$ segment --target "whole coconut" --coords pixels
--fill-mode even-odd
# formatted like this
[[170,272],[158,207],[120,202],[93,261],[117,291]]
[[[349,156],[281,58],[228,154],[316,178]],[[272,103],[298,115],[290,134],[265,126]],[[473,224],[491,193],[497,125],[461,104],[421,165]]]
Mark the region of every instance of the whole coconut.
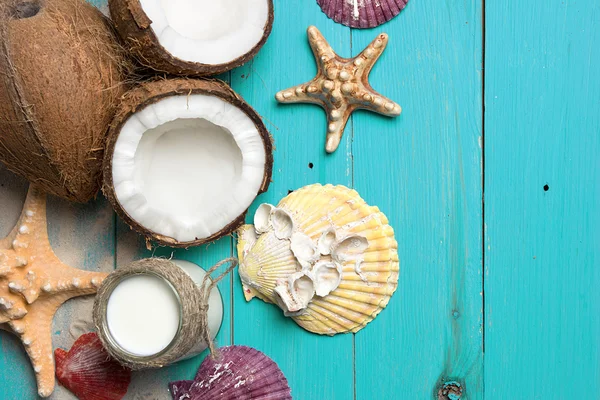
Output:
[[97,9],[81,0],[3,0],[0,9],[0,160],[11,170],[21,175],[48,192],[73,201],[86,202],[97,193],[99,186],[105,136],[114,112],[114,106],[124,90],[123,83],[124,63],[110,23]]

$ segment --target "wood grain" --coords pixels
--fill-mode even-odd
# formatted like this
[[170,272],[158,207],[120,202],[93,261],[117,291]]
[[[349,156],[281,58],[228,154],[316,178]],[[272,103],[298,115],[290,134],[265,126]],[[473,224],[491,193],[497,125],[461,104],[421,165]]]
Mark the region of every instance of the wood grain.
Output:
[[597,70],[600,63],[600,3],[594,0],[570,1],[551,0],[522,2],[488,2],[486,9],[485,183],[486,249],[485,265],[486,341],[485,389],[488,399],[510,397],[524,399],[599,399],[600,391],[600,239],[598,228],[600,221],[600,87]]
[[404,113],[395,121],[358,112],[354,118],[354,139],[352,149],[354,161],[354,186],[367,201],[377,205],[389,217],[399,242],[400,272],[399,286],[387,309],[370,325],[356,336],[356,398],[361,400],[395,398],[418,399],[437,398],[438,389],[446,382],[458,382],[463,390],[461,399],[483,399],[482,371],[483,367],[481,271],[482,263],[481,236],[481,114],[481,1],[475,0],[449,3],[441,0],[410,2],[404,11],[391,23],[369,31],[352,31],[353,52],[359,52],[380,31],[390,35],[388,48],[372,73],[370,80],[375,89],[399,103]]
[[[251,209],[250,217],[259,203],[266,202],[276,204],[290,191],[315,182],[351,185],[351,134],[345,134],[339,149],[332,155],[325,154],[326,118],[322,108],[312,105],[278,105],[274,97],[277,91],[311,79],[316,75],[316,66],[307,39],[306,29],[311,25],[316,25],[336,51],[350,53],[350,29],[331,23],[316,5],[302,0],[276,1],[274,32],[258,56],[249,64],[232,72],[232,85],[257,111],[264,119],[274,138],[276,148],[273,181],[268,192],[260,197]],[[255,299],[248,303],[244,299],[240,282],[236,276],[234,287],[234,343],[252,346],[264,352],[275,360],[288,378],[294,399],[352,399],[354,390],[352,335],[339,335],[335,337],[321,337],[302,330],[278,308]]]

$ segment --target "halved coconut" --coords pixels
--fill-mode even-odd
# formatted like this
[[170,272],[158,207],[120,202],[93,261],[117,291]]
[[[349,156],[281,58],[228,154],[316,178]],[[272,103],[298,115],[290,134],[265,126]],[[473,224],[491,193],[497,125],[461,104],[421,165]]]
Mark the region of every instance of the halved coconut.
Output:
[[273,19],[273,0],[109,0],[110,12],[120,34],[143,65],[156,70],[173,74],[205,76],[218,74],[242,65],[254,57],[266,41],[272,29]]
[[104,191],[119,215],[133,228],[151,240],[174,247],[188,247],[211,241],[230,233],[242,224],[247,209],[258,194],[267,190],[270,182],[273,161],[271,138],[257,113],[223,82],[203,80],[172,79],[146,83],[126,94],[110,130],[104,162]]

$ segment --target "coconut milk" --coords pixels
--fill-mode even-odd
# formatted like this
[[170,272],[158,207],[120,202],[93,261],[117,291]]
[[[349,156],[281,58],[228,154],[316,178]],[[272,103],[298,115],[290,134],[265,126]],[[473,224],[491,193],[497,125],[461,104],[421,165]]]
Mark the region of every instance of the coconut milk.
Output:
[[[109,331],[116,343],[124,350],[136,356],[144,357],[156,355],[168,347],[177,335],[181,324],[186,322],[181,320],[181,303],[173,287],[165,280],[155,275],[149,274],[138,274],[125,279],[114,288],[108,300],[106,317]],[[221,325],[223,314],[223,305],[219,291],[216,287],[210,294],[208,315],[211,337],[215,337]],[[192,263],[180,260],[171,260],[191,277],[200,287],[206,273],[203,269]],[[200,342],[184,358],[190,357],[200,353],[207,347],[205,343]]]

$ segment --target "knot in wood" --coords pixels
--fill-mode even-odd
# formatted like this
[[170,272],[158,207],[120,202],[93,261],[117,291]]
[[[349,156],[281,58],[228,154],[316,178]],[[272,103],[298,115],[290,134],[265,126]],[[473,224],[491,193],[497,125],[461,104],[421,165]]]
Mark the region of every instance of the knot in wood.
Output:
[[437,396],[437,400],[460,400],[463,393],[463,389],[459,382],[448,382],[443,384],[438,391]]

